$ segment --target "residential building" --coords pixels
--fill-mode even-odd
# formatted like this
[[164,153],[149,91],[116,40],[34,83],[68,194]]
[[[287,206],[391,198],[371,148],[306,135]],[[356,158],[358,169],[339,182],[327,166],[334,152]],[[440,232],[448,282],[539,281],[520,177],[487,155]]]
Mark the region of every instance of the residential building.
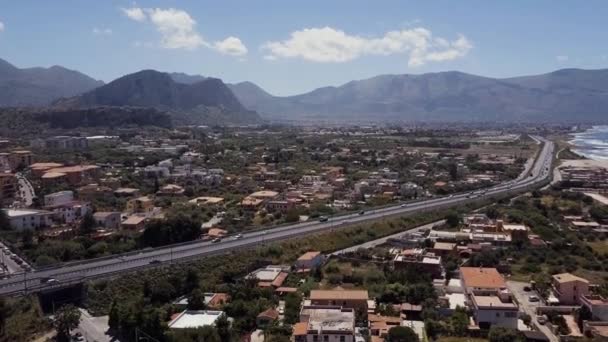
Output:
[[317,251],[309,251],[304,254],[297,259],[295,266],[298,271],[308,271],[316,268],[322,265],[325,259],[325,257],[321,252]]
[[201,328],[207,326],[214,326],[220,317],[225,316],[224,312],[220,311],[204,310],[185,310],[172,319],[168,324],[169,329],[194,329]]
[[49,211],[53,212],[53,216],[55,220],[62,224],[70,224],[84,217],[87,213],[92,212],[92,209],[89,202],[76,201],[72,201],[51,206],[45,206],[44,208]]
[[395,270],[402,270],[414,268],[424,273],[429,273],[434,278],[440,277],[442,273],[441,257],[431,253],[427,253],[421,249],[406,249],[394,257],[393,262],[393,266]]
[[247,275],[247,278],[253,278],[258,280],[258,286],[263,287],[270,287],[277,288],[281,287],[283,283],[286,279],[289,273],[289,267],[287,266],[270,265],[263,268],[258,269]]
[[169,184],[160,188],[158,192],[157,191],[157,195],[162,196],[180,196],[184,194],[185,190],[184,188],[178,185],[174,184]]
[[466,294],[485,295],[492,295],[499,291],[507,288],[505,281],[496,268],[470,267],[460,267],[460,277],[462,286]]
[[497,295],[476,295],[474,294],[469,297],[475,321],[481,329],[488,329],[492,326],[498,326],[513,329],[517,329],[518,325],[518,306],[514,303],[512,301],[510,294],[507,290],[497,292]]
[[33,162],[33,155],[31,151],[25,150],[18,150],[10,152],[9,158],[11,170],[16,170],[22,168],[26,168],[30,166]]
[[11,204],[14,200],[18,192],[18,181],[15,175],[10,173],[0,173],[0,205],[7,205]]
[[603,321],[608,322],[608,299],[602,296],[598,295],[585,295],[580,297],[582,306],[584,306],[591,312],[593,320]]
[[266,327],[272,324],[272,322],[277,321],[279,318],[279,312],[273,308],[270,308],[260,313],[256,318],[256,325],[258,328],[262,327]]
[[312,305],[341,306],[339,307],[350,308],[367,312],[369,295],[367,290],[311,290],[310,295],[310,301]]
[[133,215],[132,215],[122,222],[121,225],[122,228],[128,230],[139,231],[144,229],[145,225],[146,218],[141,216]]
[[603,342],[608,341],[608,322],[600,322],[584,321],[583,326],[583,331],[585,335],[591,337],[595,341],[601,341]]
[[49,194],[44,196],[44,205],[47,207],[52,207],[57,206],[68,203],[74,201],[74,195],[73,191],[65,190],[67,191],[62,191]]
[[552,290],[555,296],[562,305],[576,305],[581,304],[581,297],[589,295],[589,281],[585,279],[569,273],[563,273],[561,274],[556,274],[552,276]]
[[42,176],[42,180],[56,179],[60,178],[61,180],[65,180],[68,184],[73,185],[78,185],[88,181],[94,180],[97,176],[99,169],[99,167],[95,165],[77,165],[75,166],[68,166],[56,168],[48,169]]
[[126,211],[130,213],[150,213],[154,211],[154,200],[147,196],[143,196],[136,198],[132,199],[127,202]]
[[324,306],[312,305],[303,307],[300,313],[300,322],[295,325],[293,330],[294,342],[355,342],[355,311],[351,308],[342,308],[338,306]]
[[52,212],[40,210],[29,210],[31,209],[24,210],[2,209],[6,211],[12,229],[19,231],[28,230],[32,230],[44,228],[51,226],[51,218],[53,214]]
[[97,212],[93,214],[96,225],[108,229],[119,229],[121,225],[121,212]]

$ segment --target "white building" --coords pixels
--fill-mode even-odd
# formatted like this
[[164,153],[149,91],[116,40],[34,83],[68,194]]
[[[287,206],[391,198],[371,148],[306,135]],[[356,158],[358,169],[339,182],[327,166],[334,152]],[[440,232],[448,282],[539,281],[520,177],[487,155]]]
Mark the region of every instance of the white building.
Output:
[[300,322],[294,325],[293,333],[295,342],[355,342],[355,311],[351,308],[343,308],[335,306],[304,306],[300,313]]
[[61,205],[72,202],[74,199],[74,195],[73,191],[65,190],[67,191],[62,191],[49,194],[44,196],[44,205],[48,207],[56,206]]
[[52,212],[39,210],[24,210],[2,209],[6,211],[12,229],[19,231],[28,230],[33,230],[41,228],[48,227],[51,225],[51,217],[53,214]]
[[219,318],[223,316],[224,312],[220,311],[202,310],[185,310],[172,320],[169,322],[168,327],[171,329],[195,329],[207,326],[214,326]]

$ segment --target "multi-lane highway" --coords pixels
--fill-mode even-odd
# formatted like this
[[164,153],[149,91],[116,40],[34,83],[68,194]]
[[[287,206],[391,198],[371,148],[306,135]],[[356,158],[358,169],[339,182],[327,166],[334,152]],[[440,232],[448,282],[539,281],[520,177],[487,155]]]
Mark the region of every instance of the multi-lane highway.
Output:
[[534,137],[544,143],[542,150],[538,153],[535,163],[529,166],[518,179],[496,186],[472,193],[463,193],[439,198],[435,198],[371,210],[364,212],[331,217],[325,222],[313,221],[277,227],[228,237],[220,242],[199,241],[140,251],[80,262],[65,264],[60,267],[37,270],[33,272],[16,274],[9,278],[0,281],[0,295],[12,295],[35,291],[57,288],[92,279],[106,277],[125,272],[208,256],[215,255],[257,246],[268,242],[277,241],[348,226],[352,224],[378,220],[385,218],[451,207],[505,195],[520,193],[545,183],[549,177],[553,155],[554,143],[539,137]]

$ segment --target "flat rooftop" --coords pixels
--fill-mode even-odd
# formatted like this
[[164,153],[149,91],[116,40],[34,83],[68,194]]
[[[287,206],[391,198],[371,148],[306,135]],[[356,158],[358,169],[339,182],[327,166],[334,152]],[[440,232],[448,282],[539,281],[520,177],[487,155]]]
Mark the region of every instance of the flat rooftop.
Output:
[[271,282],[277,278],[279,274],[283,271],[283,267],[279,266],[266,266],[268,267],[258,269],[252,272],[248,277],[257,279],[260,281]]
[[335,307],[323,307],[320,306],[316,307],[305,307],[302,309],[301,316],[305,315],[309,317],[308,324],[308,331],[321,331],[344,332],[350,332],[354,331],[355,325],[355,315],[354,310]]
[[518,310],[518,306],[511,302],[502,302],[499,297],[495,296],[472,296],[473,300],[476,304],[477,307],[484,309],[490,309],[488,308],[497,309],[503,309]]
[[169,328],[175,329],[196,328],[207,326],[214,325],[217,320],[223,313],[222,311],[196,310],[187,310],[179,314],[177,317],[176,317],[168,324]]

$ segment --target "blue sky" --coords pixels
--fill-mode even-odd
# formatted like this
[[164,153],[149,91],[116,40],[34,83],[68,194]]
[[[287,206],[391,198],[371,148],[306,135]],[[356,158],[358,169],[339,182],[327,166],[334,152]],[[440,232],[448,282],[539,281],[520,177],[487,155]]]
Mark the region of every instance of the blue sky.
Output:
[[385,74],[419,73],[454,70],[494,77],[503,77],[542,73],[566,67],[594,69],[608,66],[608,19],[608,1],[569,2],[565,1],[424,1],[318,0],[296,1],[280,0],[206,1],[202,0],[130,1],[115,0],[93,1],[67,0],[44,1],[24,0],[0,0],[0,57],[20,67],[60,65],[81,71],[97,79],[108,81],[125,74],[148,68],[218,77],[228,82],[253,81],[273,94],[286,95],[308,91],[321,86],[342,84],[350,80]]

